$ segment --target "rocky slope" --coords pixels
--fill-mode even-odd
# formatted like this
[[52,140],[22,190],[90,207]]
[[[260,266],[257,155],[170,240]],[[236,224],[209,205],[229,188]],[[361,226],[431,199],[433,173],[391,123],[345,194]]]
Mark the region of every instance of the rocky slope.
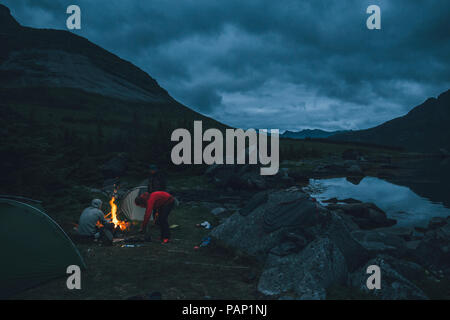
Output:
[[107,96],[130,100],[153,102],[171,101],[172,99],[165,90],[158,85],[156,81],[143,71],[132,64],[97,46],[89,41],[70,32],[61,30],[37,29],[20,26],[10,13],[7,7],[0,5],[0,40],[2,44],[0,50],[0,87],[30,87],[35,86],[75,88]]
[[440,149],[450,150],[450,132],[448,129],[448,124],[450,120],[450,90],[440,94],[438,98],[429,98],[422,104],[414,108],[404,116],[389,121],[376,127],[369,129],[336,134],[329,139],[370,143],[398,147],[402,147],[408,150],[427,152],[439,152]]
[[[430,279],[437,282],[441,281],[441,277],[449,276],[448,252],[450,217],[446,219],[441,218],[432,220],[420,236],[412,230],[404,230],[397,228],[380,228],[374,224],[369,230],[359,227],[352,219],[356,217],[369,222],[373,218],[366,215],[364,210],[358,213],[351,208],[324,208],[299,189],[292,188],[270,192],[264,191],[255,195],[246,206],[226,219],[210,233],[218,245],[231,249],[240,254],[253,257],[264,266],[258,281],[258,292],[271,298],[288,299],[327,299],[327,290],[334,286],[352,288],[366,294],[370,297],[381,299],[428,299],[427,294],[416,284],[431,274]],[[369,290],[365,284],[368,278],[367,269],[371,265],[377,265],[381,268],[382,290]],[[370,203],[359,205],[371,208]]]

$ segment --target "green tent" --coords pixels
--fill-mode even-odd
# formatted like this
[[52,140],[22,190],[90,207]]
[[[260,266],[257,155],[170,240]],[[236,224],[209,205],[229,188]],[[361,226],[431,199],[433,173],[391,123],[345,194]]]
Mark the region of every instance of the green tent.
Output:
[[41,210],[31,205],[11,199],[0,199],[0,297],[4,298],[20,291],[56,277],[69,276],[66,272],[68,265],[78,265],[81,269],[86,268],[82,257],[73,243],[59,225]]

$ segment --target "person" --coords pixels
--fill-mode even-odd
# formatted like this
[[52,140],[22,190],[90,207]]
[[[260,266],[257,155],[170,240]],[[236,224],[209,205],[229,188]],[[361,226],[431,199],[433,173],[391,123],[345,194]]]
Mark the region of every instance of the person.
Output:
[[[99,199],[93,199],[90,206],[83,210],[80,217],[79,222],[78,229],[78,233],[81,237],[95,239],[100,239],[105,241],[112,244],[113,236],[112,232],[113,226],[108,220],[104,218],[104,215],[101,209],[102,205],[102,201]],[[100,222],[104,227],[98,227],[96,222]]]
[[148,179],[148,184],[147,191],[151,194],[152,192],[159,191],[166,191],[166,181],[164,173],[160,170],[158,168],[156,165],[150,165],[150,173]]
[[169,242],[170,238],[170,230],[169,226],[168,217],[175,204],[177,203],[176,199],[170,194],[166,192],[162,191],[157,191],[150,193],[146,192],[143,194],[135,198],[135,204],[146,209],[143,222],[140,231],[145,234],[145,238],[147,241],[151,241],[150,233],[150,229],[149,220],[153,212],[153,218],[155,224],[159,225],[161,233],[161,240],[163,244]]

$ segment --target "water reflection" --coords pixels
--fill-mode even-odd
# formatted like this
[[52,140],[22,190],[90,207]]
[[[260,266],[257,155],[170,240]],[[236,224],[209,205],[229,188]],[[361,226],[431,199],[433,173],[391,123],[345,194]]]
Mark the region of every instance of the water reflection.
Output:
[[415,193],[408,187],[397,185],[375,177],[365,177],[356,185],[352,183],[345,178],[321,179],[311,179],[309,185],[306,189],[311,195],[321,201],[335,197],[340,200],[348,198],[351,198],[365,202],[371,202],[375,204],[387,214],[389,218],[397,219],[397,226],[425,226],[430,218],[437,216],[445,217],[450,216],[450,209],[446,208],[441,202],[433,202],[426,198],[420,196]]

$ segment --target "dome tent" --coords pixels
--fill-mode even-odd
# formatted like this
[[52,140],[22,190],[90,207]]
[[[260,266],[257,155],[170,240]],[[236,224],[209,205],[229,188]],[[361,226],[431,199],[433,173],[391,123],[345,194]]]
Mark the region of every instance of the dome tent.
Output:
[[143,221],[145,213],[145,209],[137,206],[134,201],[136,197],[146,192],[148,188],[147,186],[140,186],[132,189],[127,192],[123,197],[120,203],[120,209],[123,213],[129,220],[136,221]]
[[0,198],[0,243],[2,247],[2,257],[0,265],[0,297],[3,298],[51,279],[62,276],[67,276],[66,271],[68,266],[77,265],[81,268],[86,268],[85,264],[78,250],[70,239],[57,223],[41,210],[31,205],[11,199]]

